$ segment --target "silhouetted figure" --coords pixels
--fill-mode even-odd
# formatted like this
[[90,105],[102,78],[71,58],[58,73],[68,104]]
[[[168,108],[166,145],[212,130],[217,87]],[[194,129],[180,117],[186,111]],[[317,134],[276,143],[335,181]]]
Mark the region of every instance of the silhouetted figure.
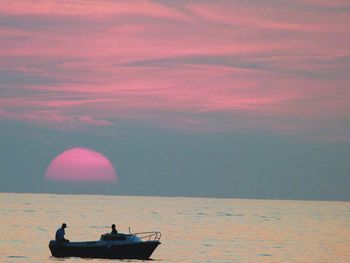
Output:
[[65,234],[65,228],[67,227],[66,223],[63,223],[61,227],[62,228],[60,228],[56,231],[55,240],[58,242],[69,242],[69,240],[64,238]]
[[111,234],[118,234],[118,230],[117,232],[115,224],[112,224],[111,228],[112,228]]

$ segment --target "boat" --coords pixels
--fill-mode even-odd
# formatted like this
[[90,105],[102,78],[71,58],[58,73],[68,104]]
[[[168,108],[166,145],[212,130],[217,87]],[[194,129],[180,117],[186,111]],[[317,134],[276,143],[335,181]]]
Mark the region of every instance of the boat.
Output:
[[154,251],[160,243],[161,232],[153,231],[151,232],[147,232],[124,234],[102,234],[100,240],[96,241],[70,242],[60,242],[53,240],[49,241],[49,246],[52,256],[60,258],[65,257],[99,258],[118,259],[149,259]]

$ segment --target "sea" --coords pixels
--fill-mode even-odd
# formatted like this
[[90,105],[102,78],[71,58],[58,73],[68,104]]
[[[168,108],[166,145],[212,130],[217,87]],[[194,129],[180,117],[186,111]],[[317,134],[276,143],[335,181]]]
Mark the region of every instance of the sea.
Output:
[[227,199],[175,197],[116,196],[98,195],[19,194],[15,193],[0,193],[0,262],[58,262],[62,263],[75,262],[140,262],[140,260],[122,260],[67,258],[60,259],[52,257],[48,247],[49,240],[54,239],[55,231],[64,222],[68,225],[65,236],[72,241],[87,241],[98,240],[102,234],[110,231],[111,224],[116,224],[118,231],[126,233],[130,232],[161,231],[161,244],[151,256],[153,262],[291,262],[350,262],[350,202],[305,201]]

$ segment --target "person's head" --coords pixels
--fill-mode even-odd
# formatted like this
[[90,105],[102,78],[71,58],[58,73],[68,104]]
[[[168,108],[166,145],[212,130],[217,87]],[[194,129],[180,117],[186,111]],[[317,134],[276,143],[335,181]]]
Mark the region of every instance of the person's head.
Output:
[[63,229],[67,227],[66,223],[63,223],[61,227],[62,229],[63,227]]
[[112,224],[111,228],[114,230],[116,228],[115,224]]

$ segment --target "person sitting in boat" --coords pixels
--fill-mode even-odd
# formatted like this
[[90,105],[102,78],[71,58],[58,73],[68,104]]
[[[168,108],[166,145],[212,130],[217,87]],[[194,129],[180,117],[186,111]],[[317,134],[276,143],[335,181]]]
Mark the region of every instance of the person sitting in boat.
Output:
[[118,230],[117,232],[115,224],[112,224],[111,228],[112,228],[111,234],[114,235],[118,234]]
[[69,242],[69,240],[64,238],[65,234],[65,228],[67,227],[66,223],[63,223],[61,227],[62,228],[60,228],[56,231],[55,240],[58,242]]

